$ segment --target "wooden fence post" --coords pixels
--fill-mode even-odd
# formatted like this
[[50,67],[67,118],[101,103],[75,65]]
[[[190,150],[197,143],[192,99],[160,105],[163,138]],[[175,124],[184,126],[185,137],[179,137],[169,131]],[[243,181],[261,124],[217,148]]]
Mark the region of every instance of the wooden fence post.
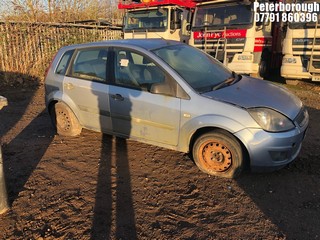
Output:
[[4,172],[3,167],[3,165],[1,145],[0,146],[0,214],[2,214],[9,210],[8,200],[6,188]]
[[[6,188],[4,172],[3,165],[3,160],[2,156],[1,143],[0,144],[0,214],[2,214],[6,212],[9,209],[8,200]],[[7,99],[1,96],[0,97],[0,109],[1,111],[2,107],[7,106]]]

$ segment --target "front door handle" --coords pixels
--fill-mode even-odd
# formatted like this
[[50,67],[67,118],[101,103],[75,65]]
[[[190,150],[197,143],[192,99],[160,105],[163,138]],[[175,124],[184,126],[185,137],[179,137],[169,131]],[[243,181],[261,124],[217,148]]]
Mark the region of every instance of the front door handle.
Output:
[[114,94],[116,95],[111,95],[111,98],[118,101],[124,101],[124,98],[119,94]]

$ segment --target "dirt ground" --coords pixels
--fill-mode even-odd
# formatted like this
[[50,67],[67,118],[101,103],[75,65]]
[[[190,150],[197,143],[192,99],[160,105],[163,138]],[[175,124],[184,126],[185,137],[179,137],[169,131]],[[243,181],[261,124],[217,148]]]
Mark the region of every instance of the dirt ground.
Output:
[[55,135],[47,113],[44,108],[44,86],[26,86],[0,87],[0,94],[8,98],[9,106],[0,111],[0,131],[3,153],[4,168],[10,208],[8,212],[0,216],[0,239],[173,239],[320,239],[320,84],[303,83],[289,89],[299,96],[308,108],[310,116],[310,126],[301,153],[296,161],[280,171],[269,173],[245,173],[237,179],[233,180],[209,176],[201,172],[186,154],[172,151],[128,140],[121,139],[86,130],[78,137],[68,138]]

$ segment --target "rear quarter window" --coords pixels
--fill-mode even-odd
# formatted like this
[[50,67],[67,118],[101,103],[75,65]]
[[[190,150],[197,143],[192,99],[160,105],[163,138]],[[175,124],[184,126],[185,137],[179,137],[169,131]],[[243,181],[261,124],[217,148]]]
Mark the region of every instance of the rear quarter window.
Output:
[[71,50],[64,53],[64,54],[60,60],[60,61],[57,67],[55,72],[56,74],[65,75],[69,64],[74,51],[75,50]]

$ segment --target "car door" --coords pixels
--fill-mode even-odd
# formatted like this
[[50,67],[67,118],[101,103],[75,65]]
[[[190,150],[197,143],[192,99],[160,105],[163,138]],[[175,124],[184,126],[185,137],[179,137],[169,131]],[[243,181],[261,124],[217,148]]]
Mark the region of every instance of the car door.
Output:
[[[146,142],[156,142],[171,145],[177,145],[178,139],[180,120],[180,108],[181,100],[175,96],[173,80],[159,67],[147,57],[135,51],[118,48],[114,48],[114,82],[109,89],[109,97],[112,122],[114,132],[123,136],[141,139]],[[167,94],[159,94],[151,93],[152,84],[165,84],[166,82],[170,89]]]
[[67,98],[66,101],[71,102],[78,110],[81,124],[87,128],[99,131],[110,132],[112,131],[110,112],[109,99],[107,94],[109,86],[107,84],[110,74],[107,67],[109,57],[108,56],[109,52],[107,48],[99,48],[95,47],[91,48],[79,49],[75,52],[75,56],[69,68],[68,73],[64,79],[63,84],[63,89],[64,93]]

